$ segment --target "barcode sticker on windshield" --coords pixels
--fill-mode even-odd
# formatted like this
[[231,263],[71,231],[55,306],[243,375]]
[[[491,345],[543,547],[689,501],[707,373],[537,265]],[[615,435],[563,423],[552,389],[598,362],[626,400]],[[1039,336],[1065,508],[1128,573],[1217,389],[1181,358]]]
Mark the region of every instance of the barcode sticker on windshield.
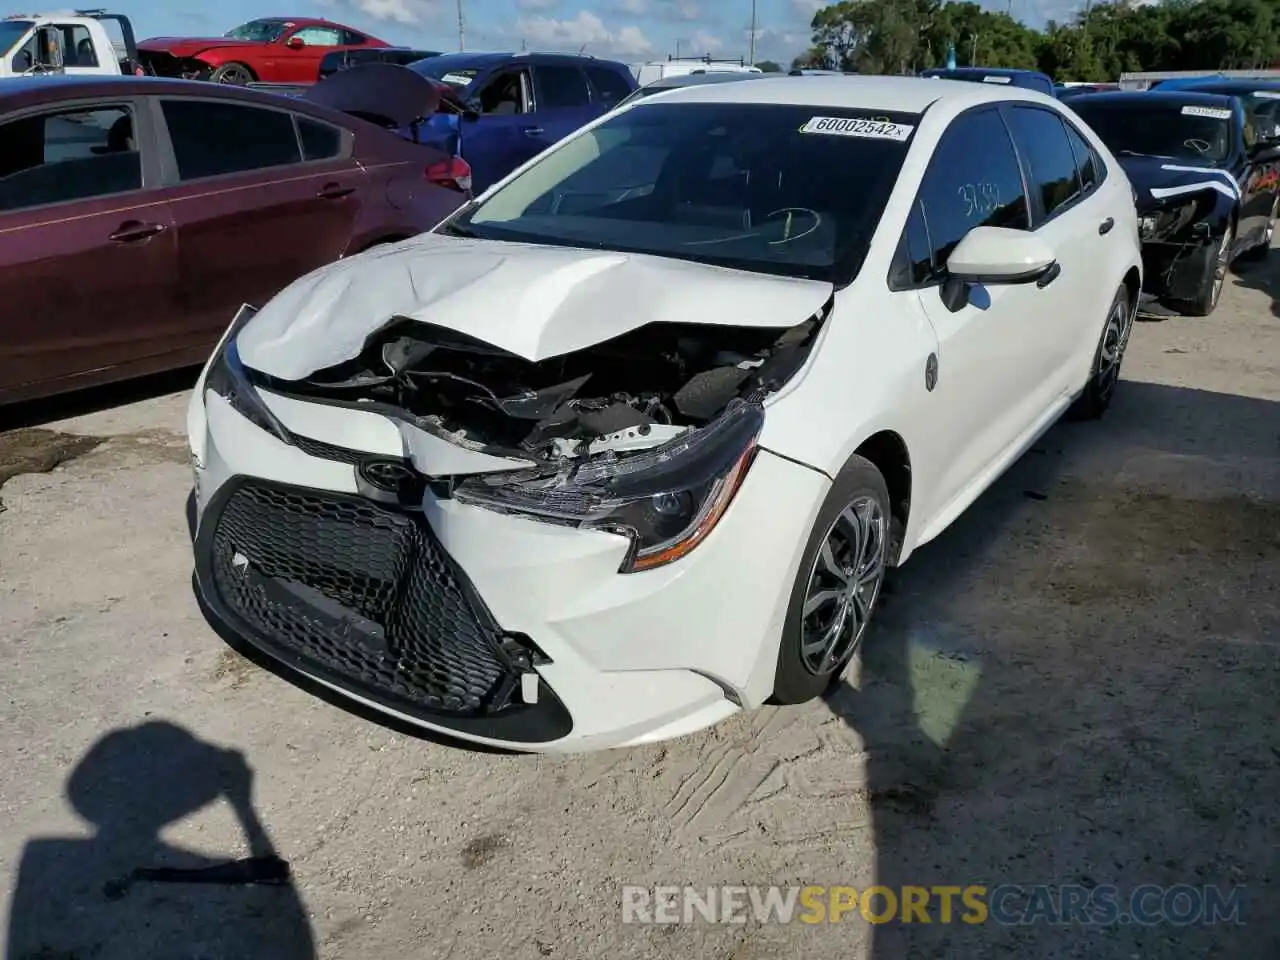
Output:
[[450,73],[446,73],[441,79],[444,83],[461,86],[466,86],[470,84],[471,78],[464,75]]
[[1008,84],[1011,83],[1011,78],[1006,76],[993,75],[983,76],[983,82],[988,83]]
[[1254,91],[1253,96],[1260,99],[1280,99],[1280,91]]
[[1184,115],[1224,120],[1231,118],[1231,110],[1224,108],[1217,108],[1193,106],[1184,106],[1180,111]]
[[850,137],[904,141],[909,137],[914,128],[910,125],[898,124],[885,120],[827,117],[816,116],[809,119],[800,129],[801,133],[821,134]]

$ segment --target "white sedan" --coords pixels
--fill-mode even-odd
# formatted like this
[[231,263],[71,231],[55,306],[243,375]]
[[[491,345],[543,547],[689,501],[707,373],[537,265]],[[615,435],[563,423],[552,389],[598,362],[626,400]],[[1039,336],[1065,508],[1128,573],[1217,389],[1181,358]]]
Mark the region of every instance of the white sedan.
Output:
[[256,649],[281,672],[426,729],[519,750],[566,751],[644,743],[688,733],[768,701],[794,703],[822,694],[853,658],[872,618],[885,571],[934,538],[1068,409],[1098,417],[1111,401],[1143,278],[1132,189],[1115,157],[1064,105],[1030,90],[909,78],[812,77],[691,87],[636,103],[578,131],[460,210],[433,232],[326,266],[235,318],[201,377],[188,410],[195,485],[196,590],[208,620],[227,638]]

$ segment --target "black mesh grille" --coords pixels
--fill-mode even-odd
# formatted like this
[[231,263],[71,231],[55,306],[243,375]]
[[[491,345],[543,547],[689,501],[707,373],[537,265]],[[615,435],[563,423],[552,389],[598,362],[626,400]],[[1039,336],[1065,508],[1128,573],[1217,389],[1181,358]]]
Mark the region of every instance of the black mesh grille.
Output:
[[292,434],[292,444],[308,455],[332,461],[355,465],[376,455],[370,453],[333,445],[312,439]]
[[389,509],[363,499],[251,481],[233,490],[216,519],[210,558],[213,583],[221,601],[251,626],[264,644],[286,659],[314,664],[385,701],[388,696],[434,712],[480,715],[504,710],[517,673],[500,649],[503,635],[421,517]]

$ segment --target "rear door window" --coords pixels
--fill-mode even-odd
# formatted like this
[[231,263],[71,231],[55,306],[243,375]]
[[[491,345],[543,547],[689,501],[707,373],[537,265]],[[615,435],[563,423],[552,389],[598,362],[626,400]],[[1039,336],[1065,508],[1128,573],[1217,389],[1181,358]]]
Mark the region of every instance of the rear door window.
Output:
[[1038,204],[1037,224],[1050,218],[1081,195],[1076,159],[1063,122],[1055,112],[1046,109],[1019,106],[1008,109],[1009,124],[1015,142],[1028,167],[1027,174],[1033,200]]
[[1087,193],[1101,182],[1101,162],[1095,151],[1071,123],[1064,121],[1064,125],[1076,164],[1078,177],[1081,185],[1082,192]]
[[561,65],[539,65],[534,67],[537,109],[552,109],[582,107],[590,104],[590,94],[584,74],[577,67]]
[[133,110],[128,105],[102,105],[46,112],[22,117],[0,125],[0,141],[5,147],[0,153],[0,211],[5,212],[58,203],[88,200],[142,189],[142,162],[134,133]]
[[302,162],[302,153],[291,114],[282,111],[215,101],[164,99],[162,107],[180,179],[185,181],[272,168]]

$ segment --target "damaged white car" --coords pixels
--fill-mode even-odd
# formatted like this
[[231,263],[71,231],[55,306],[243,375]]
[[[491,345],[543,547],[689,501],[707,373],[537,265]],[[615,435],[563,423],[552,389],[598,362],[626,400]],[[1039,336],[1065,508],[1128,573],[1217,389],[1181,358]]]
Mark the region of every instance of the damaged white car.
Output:
[[1140,288],[1141,266],[1131,188],[1108,150],[1055,101],[1026,90],[901,78],[817,77],[687,88],[624,108],[570,136],[427,234],[324,267],[234,320],[201,377],[189,407],[197,594],[209,622],[289,678],[303,678],[399,720],[470,740],[522,750],[568,751],[643,743],[691,732],[766,701],[797,702],[822,694],[852,659],[874,610],[885,570],[937,535],[1071,405],[1098,416],[1111,399]]

